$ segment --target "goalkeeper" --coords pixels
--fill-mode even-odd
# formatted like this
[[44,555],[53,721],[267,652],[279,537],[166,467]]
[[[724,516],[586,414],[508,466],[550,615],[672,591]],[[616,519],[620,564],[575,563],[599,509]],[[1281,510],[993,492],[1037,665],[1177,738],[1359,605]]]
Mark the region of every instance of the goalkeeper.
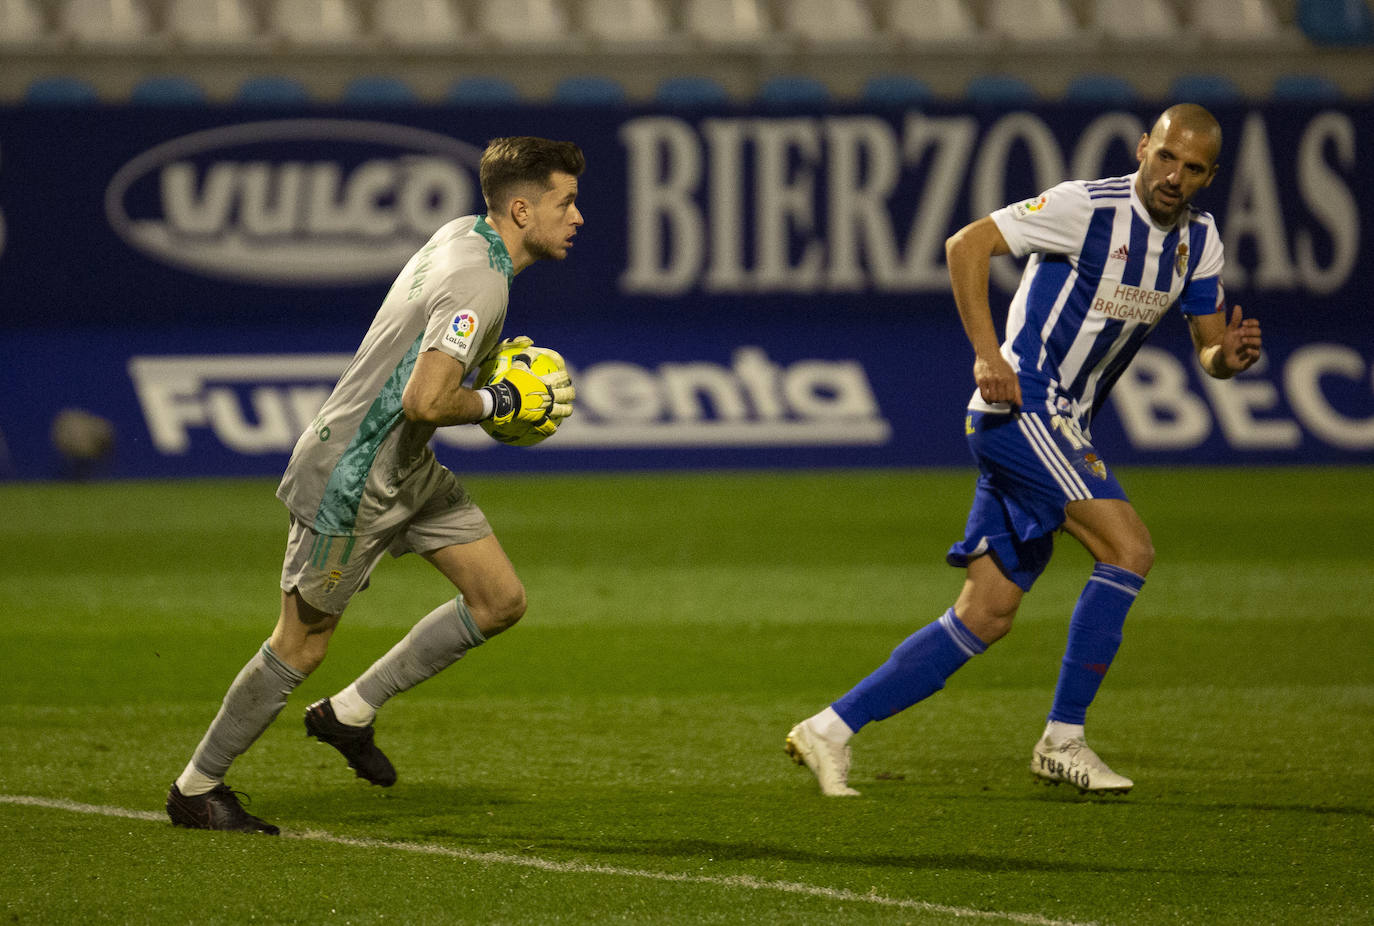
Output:
[[289,695],[323,660],[342,613],[385,554],[419,553],[452,582],[458,593],[421,618],[404,638],[344,690],[307,708],[304,723],[309,734],[340,751],[357,776],[383,787],[395,783],[396,770],[374,742],[373,717],[386,700],[438,673],[469,650],[518,622],[526,610],[525,590],[482,511],[428,447],[436,428],[494,418],[501,425],[524,420],[548,435],[571,411],[574,392],[566,371],[537,376],[517,364],[481,390],[463,387],[465,376],[485,357],[508,346],[530,347],[529,338],[500,340],[513,276],[540,259],[564,260],[583,219],[576,202],[584,158],[576,144],[531,137],[493,139],[481,157],[479,178],[488,213],[455,219],[444,226],[411,258],[392,285],[355,355],[313,423],[298,440],[277,493],[291,513],[282,577],[280,614],[273,632],[233,680],[214,719],[166,798],[166,809],[174,824],[196,828],[277,834],[279,828],[245,811],[224,779],[232,762],[252,745],[286,704]]

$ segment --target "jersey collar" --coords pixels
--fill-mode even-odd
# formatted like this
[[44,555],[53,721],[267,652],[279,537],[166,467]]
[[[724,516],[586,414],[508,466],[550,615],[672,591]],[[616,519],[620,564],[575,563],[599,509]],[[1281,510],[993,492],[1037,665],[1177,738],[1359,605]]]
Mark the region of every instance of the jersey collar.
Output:
[[500,270],[506,276],[508,287],[511,283],[514,275],[513,261],[499,233],[488,224],[485,215],[479,215],[474,226],[476,232],[486,238],[489,244],[488,253],[489,264],[494,269]]

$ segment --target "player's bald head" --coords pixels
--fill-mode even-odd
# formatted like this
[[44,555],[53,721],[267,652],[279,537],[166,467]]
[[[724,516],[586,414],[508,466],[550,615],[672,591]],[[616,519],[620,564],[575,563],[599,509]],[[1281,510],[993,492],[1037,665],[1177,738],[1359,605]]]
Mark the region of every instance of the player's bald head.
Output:
[[1210,185],[1217,172],[1221,143],[1221,130],[1215,118],[1201,105],[1183,103],[1170,107],[1160,115],[1149,133],[1142,135],[1135,152],[1141,167],[1137,173],[1136,193],[1153,220],[1162,226],[1175,226],[1198,191]]
[[1171,136],[1176,138],[1184,134],[1191,134],[1204,143],[1211,156],[1209,162],[1214,165],[1220,154],[1222,145],[1222,133],[1219,123],[1207,109],[1197,104],[1181,103],[1167,108],[1157,119],[1149,135],[1151,144],[1161,145]]

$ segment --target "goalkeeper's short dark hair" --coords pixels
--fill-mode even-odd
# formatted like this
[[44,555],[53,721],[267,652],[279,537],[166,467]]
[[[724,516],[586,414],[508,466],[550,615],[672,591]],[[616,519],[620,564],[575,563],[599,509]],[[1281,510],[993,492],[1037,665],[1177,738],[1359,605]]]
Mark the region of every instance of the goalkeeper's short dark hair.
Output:
[[551,175],[557,171],[578,177],[585,168],[585,159],[581,150],[575,143],[528,136],[491,139],[481,158],[478,177],[489,213],[500,212],[522,188],[534,186],[542,192],[551,188]]

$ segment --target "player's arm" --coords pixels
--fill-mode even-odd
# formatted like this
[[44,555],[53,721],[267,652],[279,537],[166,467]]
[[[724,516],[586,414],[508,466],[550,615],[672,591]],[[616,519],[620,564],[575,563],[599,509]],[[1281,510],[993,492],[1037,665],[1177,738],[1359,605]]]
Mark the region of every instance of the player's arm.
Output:
[[989,403],[1005,402],[1019,406],[1021,399],[1019,381],[1015,371],[1002,355],[988,297],[991,257],[1010,254],[1010,249],[1002,233],[990,217],[983,217],[959,230],[946,241],[946,255],[953,296],[966,334],[975,352],[974,377],[983,399]]
[[1201,366],[1210,376],[1220,379],[1229,378],[1253,365],[1259,358],[1262,345],[1260,323],[1254,318],[1245,318],[1239,305],[1233,308],[1229,322],[1224,310],[1213,314],[1189,316],[1190,333]]
[[437,427],[473,423],[486,419],[536,421],[549,417],[560,419],[569,415],[574,394],[569,377],[564,370],[538,378],[526,368],[514,366],[491,384],[475,390],[462,386],[466,370],[464,363],[439,350],[433,349],[419,354],[402,397],[402,409],[408,420]]
[[484,416],[484,403],[479,393],[462,385],[467,369],[462,362],[440,350],[432,349],[419,353],[402,397],[402,410],[409,421],[439,427],[477,422]]

